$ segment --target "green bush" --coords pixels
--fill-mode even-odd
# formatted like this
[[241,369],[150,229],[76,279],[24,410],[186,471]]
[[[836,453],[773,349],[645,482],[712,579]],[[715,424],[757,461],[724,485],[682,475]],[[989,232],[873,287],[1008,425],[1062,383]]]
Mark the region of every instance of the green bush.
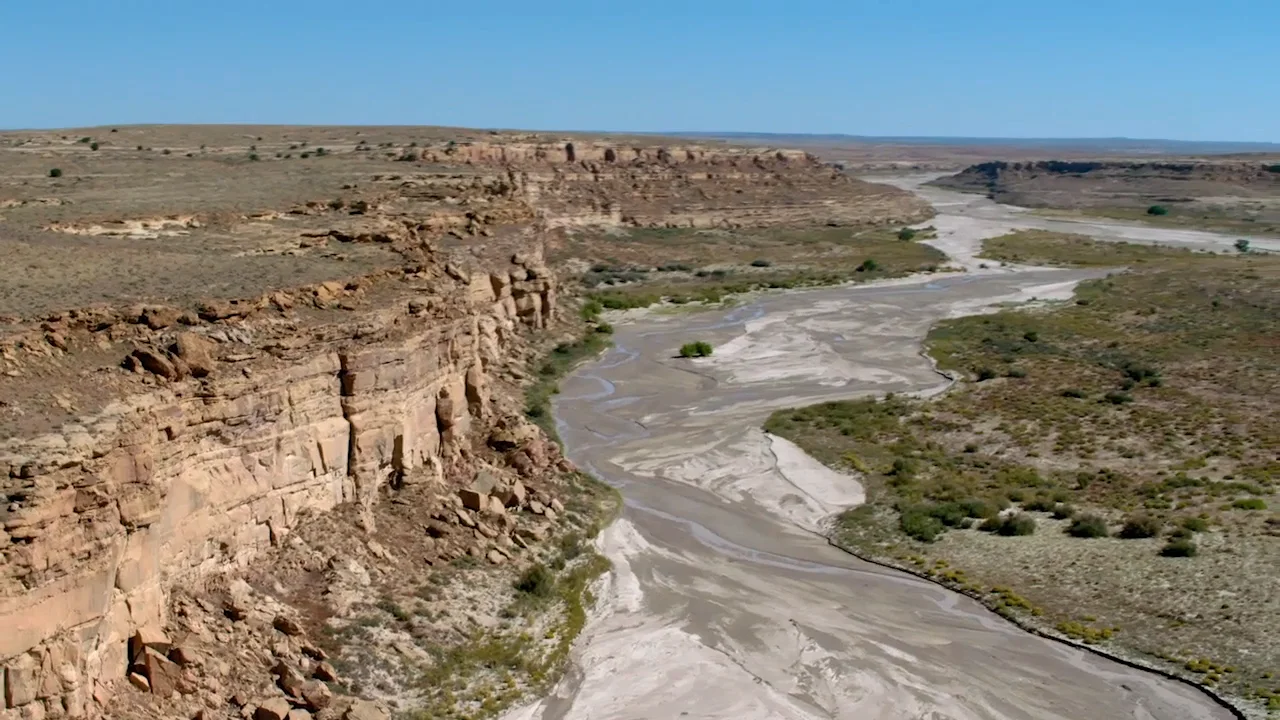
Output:
[[596,299],[589,299],[582,307],[580,313],[583,320],[589,321],[593,320],[601,314],[604,308],[600,301]]
[[1116,391],[1112,391],[1105,394],[1103,399],[1110,404],[1119,405],[1129,403],[1133,401],[1132,395],[1122,392]]
[[49,177],[54,178],[59,178],[63,176],[63,171],[59,168],[54,168],[49,170]]
[[679,352],[679,356],[683,358],[704,357],[712,356],[713,348],[709,343],[702,341],[687,343],[681,346]]
[[755,259],[750,263],[752,267],[763,268],[772,266],[772,262],[766,259]]
[[90,145],[90,149],[93,151],[97,151],[100,147],[99,143],[93,141]]
[[976,372],[978,383],[996,378],[998,375],[994,369],[985,366],[977,369]]
[[1267,509],[1266,503],[1260,498],[1242,498],[1236,500],[1232,503],[1232,507],[1236,509],[1247,510],[1263,510]]
[[1159,205],[1152,205],[1147,210],[1147,214],[1154,216],[1162,216],[1167,215],[1169,211],[1166,207]]
[[1085,391],[1075,388],[1069,388],[1061,391],[1061,396],[1066,398],[1083,399],[1089,397]]
[[917,233],[913,228],[903,227],[897,234],[898,239],[904,241],[910,241],[914,239]]
[[603,334],[611,334],[615,331],[612,325],[608,323],[599,323],[595,328],[595,332]]
[[251,153],[248,155],[248,159],[255,162],[260,160],[259,154],[255,153]]
[[82,144],[88,144],[92,141],[90,137],[83,137],[78,141]]
[[1158,537],[1163,527],[1163,522],[1152,516],[1144,514],[1140,514],[1127,517],[1117,536],[1124,539],[1137,539]]
[[1181,522],[1181,527],[1193,532],[1206,532],[1209,528],[1209,524],[1206,519],[1198,517],[1186,517]]
[[553,593],[555,581],[554,575],[543,563],[537,563],[526,570],[515,583],[514,587],[518,592],[536,597],[548,597]]
[[858,265],[855,272],[873,272],[880,269],[880,265],[873,259],[868,258]]
[[1197,553],[1197,547],[1193,540],[1186,538],[1178,538],[1170,541],[1161,549],[1160,554],[1165,557],[1194,557]]
[[1246,253],[1250,252],[1250,241],[1244,238],[1235,240],[1234,246],[1237,251],[1241,253]]
[[1054,518],[1059,520],[1068,519],[1074,516],[1075,512],[1075,508],[1069,504],[1059,503],[1052,509],[1052,515]]
[[900,529],[909,536],[922,542],[931,543],[945,530],[944,525],[942,521],[931,515],[928,508],[922,507],[912,507],[902,512],[900,516]]
[[1108,537],[1109,533],[1106,521],[1098,515],[1092,514],[1088,514],[1076,517],[1066,531],[1069,535],[1079,538],[1101,538]]
[[997,531],[998,534],[1006,536],[1025,536],[1034,534],[1036,526],[1036,522],[1033,517],[1024,513],[1014,513],[1005,517]]
[[1037,512],[1051,512],[1054,508],[1056,503],[1051,496],[1043,495],[1039,495],[1028,502],[1024,504],[1024,509],[1028,511]]

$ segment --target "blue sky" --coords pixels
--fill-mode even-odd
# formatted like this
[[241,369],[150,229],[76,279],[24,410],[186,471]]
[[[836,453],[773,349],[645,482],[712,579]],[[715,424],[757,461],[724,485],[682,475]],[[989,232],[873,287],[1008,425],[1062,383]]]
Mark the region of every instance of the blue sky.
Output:
[[0,128],[51,127],[138,123],[423,124],[542,129],[737,131],[1024,137],[1148,137],[1206,140],[1280,141],[1280,3],[1276,0],[1039,0],[647,1],[626,4],[583,0],[412,2],[117,0],[2,0],[0,10]]

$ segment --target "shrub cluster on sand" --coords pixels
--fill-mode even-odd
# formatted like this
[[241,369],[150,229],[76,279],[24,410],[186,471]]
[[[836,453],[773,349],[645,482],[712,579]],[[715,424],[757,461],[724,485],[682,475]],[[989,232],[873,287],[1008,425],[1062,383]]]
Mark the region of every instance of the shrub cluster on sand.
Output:
[[709,343],[702,341],[697,341],[686,343],[680,347],[679,356],[683,358],[708,357],[712,355],[713,349]]

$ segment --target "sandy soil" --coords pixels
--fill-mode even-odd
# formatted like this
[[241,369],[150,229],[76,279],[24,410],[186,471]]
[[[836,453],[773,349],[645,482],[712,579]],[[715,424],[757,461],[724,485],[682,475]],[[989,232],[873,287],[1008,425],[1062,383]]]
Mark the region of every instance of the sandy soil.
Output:
[[[929,197],[940,205],[938,245],[973,272],[901,283],[763,295],[732,309],[676,316],[638,318],[616,328],[617,349],[566,379],[556,405],[561,434],[574,461],[621,489],[627,504],[623,519],[605,532],[599,544],[616,566],[569,674],[552,696],[509,716],[523,720],[571,718],[889,718],[968,719],[1133,718],[1141,720],[1206,720],[1232,717],[1198,690],[1023,633],[966,598],[922,581],[860,561],[829,546],[818,531],[829,514],[862,500],[857,481],[823,467],[791,445],[758,429],[772,409],[872,393],[936,391],[947,383],[919,351],[927,327],[943,317],[983,311],[998,303],[1061,298],[1092,272],[1011,267],[979,269],[973,257],[981,239],[1019,226],[1020,217],[975,217],[950,211],[969,197],[929,189]],[[694,361],[672,357],[681,342],[708,340],[718,349],[711,358]]]

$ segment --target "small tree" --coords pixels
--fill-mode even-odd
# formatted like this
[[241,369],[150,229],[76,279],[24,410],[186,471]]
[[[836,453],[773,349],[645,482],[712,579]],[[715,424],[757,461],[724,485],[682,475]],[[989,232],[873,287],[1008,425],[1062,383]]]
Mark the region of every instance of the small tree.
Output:
[[1234,246],[1237,251],[1241,253],[1246,253],[1250,252],[1250,241],[1242,238],[1235,241]]
[[1147,210],[1147,214],[1154,216],[1162,216],[1167,215],[1169,211],[1166,207],[1159,205],[1152,205]]

